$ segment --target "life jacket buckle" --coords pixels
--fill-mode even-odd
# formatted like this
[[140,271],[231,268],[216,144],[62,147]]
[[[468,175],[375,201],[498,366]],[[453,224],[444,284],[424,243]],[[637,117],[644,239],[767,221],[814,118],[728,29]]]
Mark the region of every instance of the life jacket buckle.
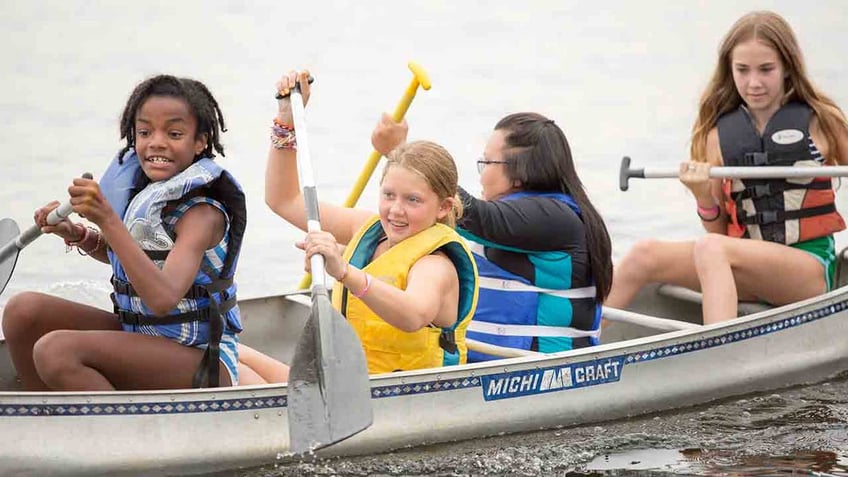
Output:
[[778,222],[778,215],[777,211],[769,210],[765,211],[759,212],[756,215],[756,222],[760,225],[765,225],[773,223]]
[[744,154],[744,161],[747,165],[756,166],[760,166],[768,164],[768,153],[764,152],[752,152]]
[[767,197],[772,195],[771,186],[767,183],[765,184],[759,184],[752,187],[751,196],[753,198],[758,198]]
[[446,352],[450,354],[455,354],[459,351],[455,341],[455,336],[453,330],[444,330],[440,333],[439,340],[439,346]]

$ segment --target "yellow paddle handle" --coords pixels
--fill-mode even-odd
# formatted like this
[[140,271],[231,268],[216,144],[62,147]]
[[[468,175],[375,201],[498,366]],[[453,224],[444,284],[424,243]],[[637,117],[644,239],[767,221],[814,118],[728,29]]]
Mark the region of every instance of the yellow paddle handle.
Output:
[[[394,110],[392,117],[395,122],[399,122],[403,119],[417,92],[419,86],[425,90],[431,89],[431,82],[426,70],[416,62],[410,61],[408,65],[413,74],[413,76],[404,94]],[[374,149],[369,156],[361,172],[350,193],[343,204],[346,208],[355,206],[381,158],[381,154]],[[310,286],[311,282],[311,274],[306,274],[300,282],[299,289],[304,289]]]
[[[431,83],[427,72],[418,64],[412,61],[408,65],[413,74],[413,77],[403,96],[397,105],[391,118],[396,122],[400,122],[404,117],[417,92],[419,85],[425,90],[431,89]],[[365,165],[344,204],[345,207],[354,207],[371,177],[382,155],[374,149],[368,158]]]

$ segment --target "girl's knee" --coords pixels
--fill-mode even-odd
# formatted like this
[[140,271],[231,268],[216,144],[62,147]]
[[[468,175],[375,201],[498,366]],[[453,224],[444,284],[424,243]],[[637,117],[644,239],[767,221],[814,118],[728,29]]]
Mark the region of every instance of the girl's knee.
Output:
[[42,300],[43,295],[33,292],[22,292],[9,299],[3,309],[2,326],[3,333],[7,340],[14,340],[29,329],[38,315]]
[[628,252],[615,269],[615,273],[624,278],[629,279],[641,279],[646,280],[650,278],[658,267],[662,242],[654,239],[648,239],[637,242]]
[[48,333],[39,338],[35,343],[33,347],[33,361],[39,375],[44,382],[49,384],[57,376],[61,375],[62,372],[73,363],[78,362],[78,358],[75,351],[73,336],[74,332],[66,330],[56,330]]
[[696,263],[704,263],[704,261],[713,262],[723,260],[726,256],[726,250],[727,240],[733,240],[723,234],[709,233],[695,241],[693,249],[693,255]]

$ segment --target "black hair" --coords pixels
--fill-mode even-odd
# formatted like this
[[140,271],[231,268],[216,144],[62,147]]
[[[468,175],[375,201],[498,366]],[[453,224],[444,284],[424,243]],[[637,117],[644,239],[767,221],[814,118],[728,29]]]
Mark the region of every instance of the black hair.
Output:
[[182,99],[187,103],[197,122],[196,138],[206,133],[207,141],[206,146],[195,160],[202,156],[215,157],[214,150],[224,156],[224,149],[220,142],[220,133],[227,131],[222,113],[218,103],[206,86],[199,81],[187,78],[180,78],[169,75],[160,75],[149,78],[137,85],[130,96],[123,111],[120,123],[120,139],[126,139],[126,146],[120,151],[119,157],[123,156],[128,150],[135,147],[135,120],[139,109],[150,96],[167,96]]
[[576,172],[570,148],[564,132],[553,121],[537,113],[514,113],[503,118],[496,124],[495,129],[503,131],[505,138],[504,155],[506,176],[511,180],[519,182],[522,190],[541,192],[558,192],[570,195],[578,205],[586,231],[587,247],[592,275],[597,290],[596,299],[601,303],[608,294],[612,285],[612,270],[611,241],[605,224],[597,210],[591,203]]

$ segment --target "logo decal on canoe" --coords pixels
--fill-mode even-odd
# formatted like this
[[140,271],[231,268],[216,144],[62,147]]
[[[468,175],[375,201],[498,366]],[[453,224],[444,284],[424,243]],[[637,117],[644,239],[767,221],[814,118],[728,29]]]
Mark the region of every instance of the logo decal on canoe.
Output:
[[504,399],[596,385],[606,383],[619,381],[624,363],[624,357],[619,356],[600,360],[590,361],[561,366],[488,375],[481,376],[484,401]]
[[771,135],[772,141],[778,144],[785,145],[793,144],[800,141],[805,137],[802,131],[795,129],[786,129],[784,130],[777,131]]

